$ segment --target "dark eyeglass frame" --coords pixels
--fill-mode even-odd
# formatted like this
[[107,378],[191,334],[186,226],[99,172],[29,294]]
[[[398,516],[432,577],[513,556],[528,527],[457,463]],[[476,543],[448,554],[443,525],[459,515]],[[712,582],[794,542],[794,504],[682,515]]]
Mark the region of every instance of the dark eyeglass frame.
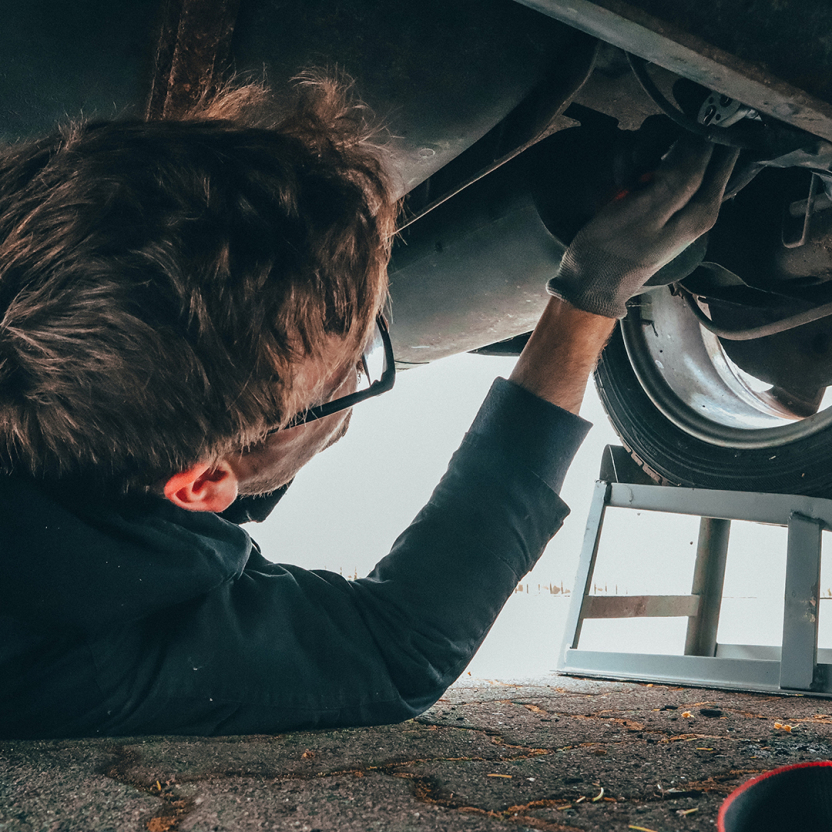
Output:
[[[280,431],[320,419],[346,409],[350,408],[359,403],[388,391],[394,386],[396,373],[393,350],[388,328],[384,318],[380,313],[376,319],[376,324],[379,330],[384,350],[385,367],[381,378],[371,384],[369,388],[346,395],[313,407],[293,418],[287,425],[269,430],[267,435],[271,435]],[[366,367],[366,360],[362,354],[362,361]]]

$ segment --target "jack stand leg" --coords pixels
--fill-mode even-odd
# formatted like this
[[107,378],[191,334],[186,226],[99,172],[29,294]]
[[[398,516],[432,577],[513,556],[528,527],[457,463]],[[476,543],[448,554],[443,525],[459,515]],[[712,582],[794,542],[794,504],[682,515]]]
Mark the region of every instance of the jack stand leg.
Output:
[[685,655],[714,657],[716,653],[717,635],[727,556],[731,521],[726,519],[719,519],[703,517],[700,522],[700,527],[691,595],[701,596],[700,614],[689,618],[684,652]]
[[585,600],[590,590],[610,487],[609,483],[602,481],[596,482],[584,535],[583,546],[567,619],[563,647],[560,656],[561,663],[567,649],[576,649],[580,638]]
[[810,690],[813,682],[817,658],[818,613],[821,554],[821,523],[794,511],[789,517],[783,635],[780,668],[780,689]]

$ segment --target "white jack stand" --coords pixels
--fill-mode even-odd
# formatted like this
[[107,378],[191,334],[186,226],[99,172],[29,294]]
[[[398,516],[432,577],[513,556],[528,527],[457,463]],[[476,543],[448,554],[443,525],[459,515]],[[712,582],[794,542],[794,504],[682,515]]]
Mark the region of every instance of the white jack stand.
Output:
[[[832,500],[801,496],[667,487],[646,483],[646,479],[621,448],[608,446],[590,509],[558,672],[571,675],[671,683],[774,693],[800,693],[832,697],[832,650],[818,650],[817,645],[822,530],[832,530]],[[590,592],[606,508],[610,507],[701,516],[700,530],[691,595],[594,597]],[[731,519],[787,526],[788,536],[782,647],[716,644]],[[592,618],[668,617],[688,616],[688,626],[684,655],[658,655],[591,651],[578,649],[583,621]]]

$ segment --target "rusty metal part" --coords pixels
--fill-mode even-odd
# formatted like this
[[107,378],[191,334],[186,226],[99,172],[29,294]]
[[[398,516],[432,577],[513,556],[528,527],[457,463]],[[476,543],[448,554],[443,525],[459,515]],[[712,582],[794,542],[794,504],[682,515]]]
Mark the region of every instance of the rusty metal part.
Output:
[[732,96],[752,108],[828,140],[832,138],[832,45],[825,36],[832,28],[832,5],[815,3],[809,11],[797,0],[756,0],[738,5],[734,0],[680,0],[671,4],[661,0],[518,0],[527,6],[602,39],[717,92]]
[[[823,191],[820,177],[813,175],[807,199],[790,203],[784,211],[782,236],[783,247],[775,252],[774,261],[778,274],[785,280],[829,279],[832,274],[832,210]],[[802,209],[802,215],[796,216],[791,212],[794,205]]]
[[750,341],[782,333],[814,322],[832,316],[832,302],[775,321],[751,327],[734,328],[722,326],[714,322],[703,313],[692,294],[685,292],[684,297],[690,309],[701,325],[722,339],[734,341]]
[[800,387],[785,388],[780,386],[776,386],[767,391],[767,396],[798,418],[805,418],[818,412],[826,389],[825,387],[813,387],[805,389]]
[[616,619],[650,617],[695,617],[699,615],[702,600],[696,595],[654,595],[608,596],[587,595],[584,602],[583,619]]
[[[575,97],[575,103],[616,119],[620,128],[626,131],[637,130],[649,116],[661,114],[660,108],[644,94],[628,63],[627,53],[617,47],[602,42],[599,48],[594,71],[588,80]],[[678,76],[660,67],[654,67],[652,71],[653,80],[666,97],[672,97],[674,83],[678,80]]]
[[[720,338],[720,342],[725,353],[739,368],[759,380],[788,391],[803,400],[810,400],[812,391],[832,385],[832,320],[828,317],[790,330],[752,341],[743,341]],[[716,304],[711,303],[709,307],[712,319],[723,325],[731,321],[749,326],[766,319],[761,310]]]
[[192,107],[204,93],[210,91],[225,72],[230,54],[231,40],[239,7],[240,0],[168,0],[158,44],[152,86],[146,110],[147,120],[179,118]]
[[[805,245],[809,238],[817,196],[822,184],[819,176],[813,174],[810,183],[809,192],[804,204],[802,213],[796,216],[792,210],[794,203],[790,205],[788,211],[784,212],[784,218],[781,237],[782,245],[787,249],[798,248]],[[799,220],[796,228],[792,218]]]

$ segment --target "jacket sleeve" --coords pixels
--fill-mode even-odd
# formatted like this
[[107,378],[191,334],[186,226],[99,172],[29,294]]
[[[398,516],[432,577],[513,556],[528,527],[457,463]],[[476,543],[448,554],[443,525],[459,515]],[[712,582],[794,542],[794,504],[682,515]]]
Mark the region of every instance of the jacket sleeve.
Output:
[[465,668],[520,579],[533,566],[569,511],[557,494],[567,467],[589,426],[586,422],[529,394],[509,382],[498,380],[427,505],[368,577],[349,582],[337,574],[269,563],[255,550],[242,573],[206,594],[91,642],[104,703],[90,718],[90,727],[104,734],[173,733],[219,734],[282,731],[286,729],[396,722],[416,715],[431,705]]

